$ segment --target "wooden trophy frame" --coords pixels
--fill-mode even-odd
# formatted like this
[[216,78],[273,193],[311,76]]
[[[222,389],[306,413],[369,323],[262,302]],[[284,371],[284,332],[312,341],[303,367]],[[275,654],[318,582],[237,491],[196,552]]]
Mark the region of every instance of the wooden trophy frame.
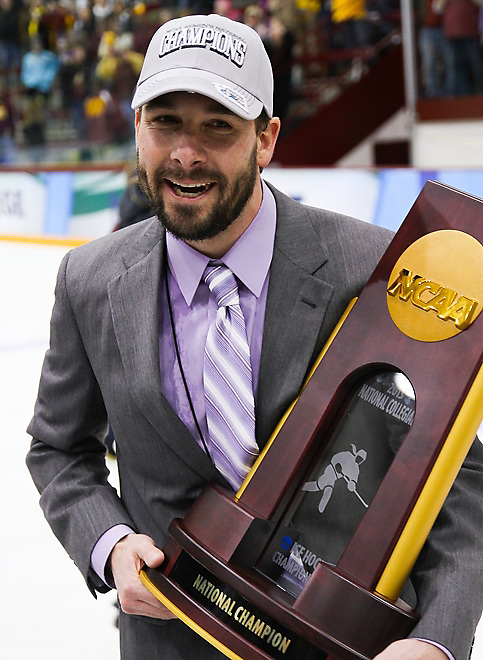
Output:
[[[349,307],[322,353],[300,395],[277,428],[236,497],[218,486],[208,484],[184,519],[172,521],[163,567],[141,571],[142,582],[185,622],[230,658],[254,659],[335,657],[341,660],[373,657],[391,642],[408,636],[419,615],[398,597],[475,436],[483,414],[483,313],[483,201],[435,182],[428,181],[358,299]],[[319,561],[301,592],[295,597],[255,568],[271,539],[276,538],[314,463],[323,455],[358,388],[379,372],[402,373],[414,388],[415,410],[409,429],[336,564]]]

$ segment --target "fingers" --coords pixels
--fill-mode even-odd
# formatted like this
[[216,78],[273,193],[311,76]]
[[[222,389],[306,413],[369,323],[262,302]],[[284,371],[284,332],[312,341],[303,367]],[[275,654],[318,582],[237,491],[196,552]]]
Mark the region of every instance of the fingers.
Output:
[[430,642],[417,639],[403,639],[392,643],[386,649],[376,656],[374,660],[448,660],[448,656],[439,648]]
[[177,617],[150,593],[139,580],[139,585],[133,588],[129,587],[123,589],[122,596],[118,589],[119,596],[119,600],[122,611],[127,614],[135,615],[139,615],[166,620]]
[[144,564],[153,568],[161,565],[164,560],[164,553],[155,546],[154,542],[150,537],[133,533],[122,538],[114,547],[110,556],[110,566],[118,593],[121,609],[127,614],[141,615],[155,618],[168,619],[176,617],[141,583],[139,573]]

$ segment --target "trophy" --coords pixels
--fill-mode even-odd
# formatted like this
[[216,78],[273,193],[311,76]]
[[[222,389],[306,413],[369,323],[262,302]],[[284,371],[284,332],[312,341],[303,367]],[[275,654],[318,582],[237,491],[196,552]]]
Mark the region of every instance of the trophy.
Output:
[[420,617],[404,596],[410,573],[473,440],[483,415],[483,265],[483,201],[435,182],[428,181],[357,300],[352,301],[326,344],[298,397],[278,425],[237,494],[215,485],[206,486],[184,519],[171,521],[163,566],[141,570],[141,580],[171,611],[231,659],[328,658],[347,660],[372,658],[390,643],[408,635]]

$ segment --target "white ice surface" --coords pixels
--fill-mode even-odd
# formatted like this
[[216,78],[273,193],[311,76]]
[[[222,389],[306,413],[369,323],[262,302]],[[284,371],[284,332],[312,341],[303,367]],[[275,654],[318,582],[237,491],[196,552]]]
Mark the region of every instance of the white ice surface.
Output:
[[0,517],[2,528],[2,541],[0,545],[1,586],[0,595],[0,657],[10,660],[33,658],[38,660],[80,660],[92,659],[119,660],[118,632],[114,624],[116,613],[114,591],[95,600],[87,589],[81,575],[50,530],[38,505],[38,495],[25,465],[25,457],[30,440],[25,431],[32,415],[43,356],[48,344],[49,324],[56,273],[61,259],[67,248],[0,242],[0,441],[2,460],[0,464]]

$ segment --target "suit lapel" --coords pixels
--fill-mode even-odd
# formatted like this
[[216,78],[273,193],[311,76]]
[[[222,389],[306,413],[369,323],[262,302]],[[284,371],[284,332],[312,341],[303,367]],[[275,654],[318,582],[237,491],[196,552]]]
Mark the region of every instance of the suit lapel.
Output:
[[318,351],[316,344],[325,313],[333,293],[333,287],[315,274],[328,259],[327,251],[307,221],[300,212],[300,207],[287,198],[274,191],[277,204],[277,227],[273,259],[270,270],[270,277],[266,309],[257,401],[257,440],[262,447],[280,418],[300,391],[308,370]]
[[163,395],[161,387],[159,353],[159,330],[160,296],[166,257],[164,232],[158,229],[156,219],[155,232],[149,230],[129,255],[123,258],[125,271],[110,283],[108,292],[115,333],[128,385],[136,403],[155,431],[173,450],[179,457],[206,479],[213,480],[218,475],[212,463],[200,448]]
[[[317,354],[317,340],[325,313],[333,293],[333,287],[318,276],[317,272],[328,259],[327,251],[295,203],[274,190],[277,206],[277,226],[273,259],[271,264],[257,398],[257,440],[262,447],[278,421],[299,392],[311,363]],[[147,229],[129,255],[124,258],[125,271],[109,284],[109,297],[115,332],[127,380],[136,403],[153,428],[181,459],[208,480],[219,480],[219,474],[165,399],[161,390],[159,358],[159,323],[160,289],[165,261],[165,242],[164,235],[156,219]]]

